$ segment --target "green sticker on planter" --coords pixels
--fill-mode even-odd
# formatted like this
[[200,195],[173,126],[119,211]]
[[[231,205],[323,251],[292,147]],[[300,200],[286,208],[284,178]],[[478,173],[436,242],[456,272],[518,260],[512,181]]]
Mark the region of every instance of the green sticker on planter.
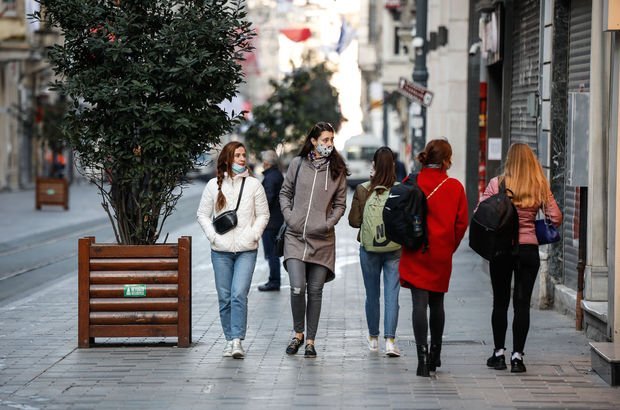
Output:
[[50,188],[48,189],[47,189],[46,193],[49,195],[53,195],[57,192],[54,189]]
[[136,284],[138,285],[124,285],[124,297],[146,297],[146,285],[140,284]]

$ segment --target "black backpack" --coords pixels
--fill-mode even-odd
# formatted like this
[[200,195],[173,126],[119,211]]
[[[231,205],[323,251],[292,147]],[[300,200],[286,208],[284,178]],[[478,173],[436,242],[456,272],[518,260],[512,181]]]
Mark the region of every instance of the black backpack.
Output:
[[427,209],[427,205],[426,196],[417,184],[417,174],[411,174],[400,184],[392,186],[390,193],[383,209],[383,219],[385,227],[385,236],[390,240],[410,249],[415,250],[422,248],[424,252],[428,247],[428,237],[426,221]]
[[519,237],[519,221],[517,209],[512,202],[513,192],[505,187],[503,180],[499,187],[499,192],[481,202],[472,217],[469,230],[469,246],[477,253],[485,259],[490,260],[496,256],[509,253],[516,255],[518,251]]

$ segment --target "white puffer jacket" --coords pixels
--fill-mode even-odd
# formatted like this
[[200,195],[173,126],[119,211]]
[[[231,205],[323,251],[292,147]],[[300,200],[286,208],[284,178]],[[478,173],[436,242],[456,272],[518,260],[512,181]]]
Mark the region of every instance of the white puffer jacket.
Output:
[[[215,208],[218,193],[217,178],[212,178],[207,184],[203,192],[197,214],[197,219],[210,243],[212,250],[223,252],[240,252],[258,249],[260,239],[269,219],[269,210],[264,188],[257,179],[244,173],[231,178],[224,176],[221,189],[226,198],[226,206],[216,213]],[[237,213],[238,225],[230,231],[222,235],[216,233],[212,223],[213,218],[226,211],[235,209],[244,175],[246,175],[246,181]]]

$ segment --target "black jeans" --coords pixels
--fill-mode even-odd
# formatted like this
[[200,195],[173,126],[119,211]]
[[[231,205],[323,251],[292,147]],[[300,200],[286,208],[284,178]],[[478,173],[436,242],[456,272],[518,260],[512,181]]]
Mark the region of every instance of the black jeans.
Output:
[[514,315],[512,327],[513,335],[513,351],[523,353],[530,322],[530,302],[533,289],[540,264],[538,245],[519,245],[519,256],[506,255],[498,256],[490,261],[490,272],[493,294],[492,326],[494,339],[495,349],[505,348],[505,341],[508,322],[507,313],[510,301],[511,282],[514,271],[514,282],[513,303]]
[[267,229],[263,232],[262,237],[263,246],[264,248],[265,258],[268,262],[270,273],[268,282],[276,285],[280,287],[281,280],[280,263],[280,259],[277,255],[275,246],[276,236],[278,232],[279,228],[277,229]]
[[[444,300],[444,293],[425,290],[412,287],[411,290],[413,306],[412,317],[413,327],[415,340],[417,345],[427,345],[427,341],[429,325],[430,323],[431,344],[441,344],[445,321]],[[430,315],[427,320],[427,307],[430,307]]]

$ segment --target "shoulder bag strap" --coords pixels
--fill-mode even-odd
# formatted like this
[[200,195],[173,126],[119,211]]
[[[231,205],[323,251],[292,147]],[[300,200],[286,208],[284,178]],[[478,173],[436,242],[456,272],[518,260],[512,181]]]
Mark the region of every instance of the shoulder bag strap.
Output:
[[246,181],[246,177],[243,177],[243,179],[241,187],[240,192],[237,203],[235,210],[235,212],[238,210],[240,203],[244,187],[245,181]]
[[428,200],[449,178],[450,177],[447,177],[429,194],[426,199]]
[[295,178],[293,184],[293,196],[291,200],[291,211],[293,208],[294,204],[294,200],[296,188],[296,184],[300,169],[301,165],[303,161],[303,158],[300,157],[300,161],[297,167],[296,172]]

